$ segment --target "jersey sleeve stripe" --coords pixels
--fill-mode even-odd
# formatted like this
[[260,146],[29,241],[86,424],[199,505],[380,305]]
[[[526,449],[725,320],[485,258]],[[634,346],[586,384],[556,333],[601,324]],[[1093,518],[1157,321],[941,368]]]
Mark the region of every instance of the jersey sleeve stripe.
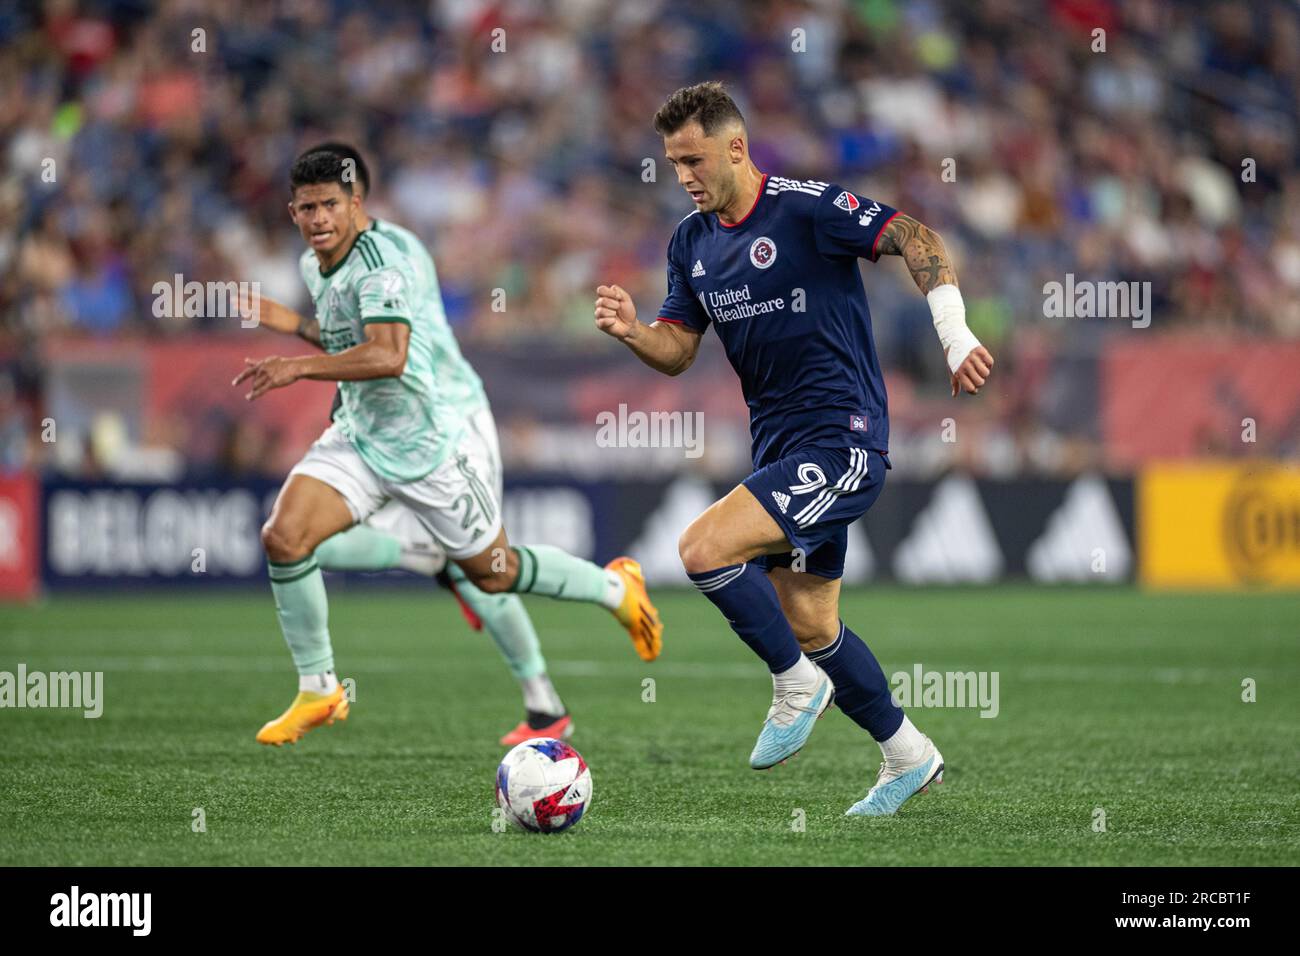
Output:
[[766,191],[767,195],[777,195],[783,192],[797,192],[819,197],[821,196],[823,191],[809,187],[793,186],[779,186],[774,189],[770,188]]
[[377,268],[384,264],[384,259],[377,245],[370,236],[366,234],[362,234],[360,241],[361,245],[368,250],[370,257],[375,263],[371,268]]
[[663,316],[657,316],[656,321],[666,322],[673,324],[684,324],[684,320],[668,318]]
[[766,189],[767,195],[775,195],[781,192],[796,191],[820,197],[829,184],[811,180],[795,180],[783,177],[772,177],[767,182]]
[[397,323],[404,324],[410,327],[412,322],[407,318],[402,316],[385,315],[365,317],[361,319],[361,326],[378,323]]

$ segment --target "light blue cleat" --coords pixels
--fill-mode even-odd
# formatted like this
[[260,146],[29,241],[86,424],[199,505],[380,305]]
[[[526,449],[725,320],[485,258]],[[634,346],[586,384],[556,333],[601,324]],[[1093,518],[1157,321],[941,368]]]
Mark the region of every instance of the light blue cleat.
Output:
[[775,695],[773,702],[750,758],[750,766],[754,769],[767,769],[791,757],[803,747],[811,733],[816,721],[833,701],[835,690],[830,679],[821,668],[817,667],[818,680],[806,690],[797,690]]
[[917,792],[926,792],[931,783],[942,783],[944,764],[942,755],[926,736],[926,748],[919,763],[893,768],[882,762],[876,783],[865,797],[847,810],[845,815],[885,816],[894,814],[903,803]]

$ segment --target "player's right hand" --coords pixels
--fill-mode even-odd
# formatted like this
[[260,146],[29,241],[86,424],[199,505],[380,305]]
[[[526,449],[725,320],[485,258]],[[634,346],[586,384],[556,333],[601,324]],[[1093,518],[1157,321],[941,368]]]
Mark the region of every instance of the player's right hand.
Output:
[[961,390],[973,395],[978,393],[980,387],[984,385],[990,375],[994,362],[992,355],[983,345],[974,347],[951,377],[952,396],[956,397]]
[[618,285],[602,285],[597,287],[597,298],[595,302],[595,324],[603,332],[621,341],[634,334],[638,325],[635,307],[629,294]]
[[272,389],[280,388],[294,383],[300,378],[298,362],[292,357],[271,356],[260,360],[245,358],[245,369],[233,380],[232,385],[237,385],[246,380],[251,379],[252,391],[245,395],[246,400],[253,401]]

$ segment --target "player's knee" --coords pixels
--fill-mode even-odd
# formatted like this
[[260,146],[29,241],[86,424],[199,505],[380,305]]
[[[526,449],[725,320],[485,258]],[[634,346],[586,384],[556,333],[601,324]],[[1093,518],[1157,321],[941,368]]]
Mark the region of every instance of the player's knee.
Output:
[[720,551],[716,543],[706,531],[701,523],[697,521],[688,527],[679,538],[678,548],[681,561],[687,573],[696,574],[712,570],[725,564],[720,555]]
[[787,612],[787,618],[803,653],[809,653],[829,647],[839,635],[839,621],[837,616],[817,613],[801,613],[797,610],[793,613]]
[[261,532],[262,543],[269,560],[279,563],[286,563],[301,560],[309,555],[312,549],[307,542],[304,530],[293,526],[285,521],[273,521],[266,522]]
[[481,591],[487,594],[501,594],[509,591],[513,582],[512,576],[504,572],[499,572],[487,569],[466,569],[466,574],[471,583]]
[[509,547],[495,547],[490,550],[458,563],[460,570],[471,583],[482,592],[489,594],[501,594],[512,590],[519,572],[519,563],[518,556],[514,549]]
[[806,655],[830,646],[835,640],[838,635],[838,628],[816,627],[810,628],[803,627],[795,629],[795,634],[801,649]]

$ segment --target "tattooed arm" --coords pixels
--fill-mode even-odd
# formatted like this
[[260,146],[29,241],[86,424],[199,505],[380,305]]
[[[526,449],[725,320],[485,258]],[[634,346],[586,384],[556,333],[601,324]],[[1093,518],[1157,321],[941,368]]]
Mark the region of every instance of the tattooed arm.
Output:
[[900,214],[894,217],[879,237],[877,252],[881,255],[897,255],[903,258],[918,288],[927,298],[950,370],[952,393],[955,397],[961,389],[974,395],[987,380],[994,362],[993,357],[966,326],[964,305],[958,290],[956,272],[942,240],[935,231],[907,215]]
[[940,236],[927,226],[904,214],[895,216],[880,236],[877,249],[880,255],[897,255],[903,257],[918,288],[925,296],[941,285],[958,286],[956,273]]

